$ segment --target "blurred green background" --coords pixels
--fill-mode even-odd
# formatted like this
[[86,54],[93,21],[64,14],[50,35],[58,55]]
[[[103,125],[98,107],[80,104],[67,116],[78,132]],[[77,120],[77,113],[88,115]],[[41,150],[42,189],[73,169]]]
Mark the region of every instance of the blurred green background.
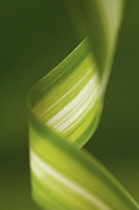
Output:
[[[27,95],[32,86],[72,51],[80,41],[76,33],[64,1],[49,0],[29,0],[31,1],[23,0],[1,0],[0,5],[0,42],[1,49],[0,56],[1,60],[0,65],[0,87],[1,91],[0,104],[1,115],[0,126],[0,196],[0,210],[40,210],[31,199],[31,195],[29,175],[28,144],[28,132],[27,125],[28,121],[27,100]],[[139,105],[139,22],[139,0],[127,1],[124,19],[112,72],[107,91],[103,114],[99,127],[92,139],[87,143],[85,147],[109,168],[109,169],[122,183],[135,198],[139,203]]]

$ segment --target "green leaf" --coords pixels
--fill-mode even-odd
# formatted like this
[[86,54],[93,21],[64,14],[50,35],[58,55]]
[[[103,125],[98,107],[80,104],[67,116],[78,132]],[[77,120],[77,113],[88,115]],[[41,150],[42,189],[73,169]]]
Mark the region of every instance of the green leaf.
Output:
[[93,53],[95,60],[96,63],[98,67],[98,71],[100,75],[103,85],[104,92],[108,81],[108,80],[115,50],[119,31],[123,14],[124,7],[125,3],[125,0],[112,0],[108,1],[104,0],[68,0],[68,5],[70,9],[70,14],[72,17],[75,23],[75,27],[82,33],[83,30],[85,34],[87,33],[89,37],[90,45],[91,43]]
[[[101,58],[99,58],[99,53],[93,56],[87,38],[65,59],[47,75],[39,81],[29,94],[29,105],[30,121],[29,125],[30,145],[30,161],[31,171],[32,193],[34,199],[43,209],[57,209],[61,210],[70,209],[91,209],[117,209],[128,210],[139,209],[139,206],[129,194],[105,167],[85,150],[79,150],[90,138],[95,131],[99,121],[103,105],[103,96],[104,92],[101,78],[99,74],[99,68],[102,64]],[[95,20],[99,17],[99,13],[96,9]],[[97,32],[99,37],[99,30]]]

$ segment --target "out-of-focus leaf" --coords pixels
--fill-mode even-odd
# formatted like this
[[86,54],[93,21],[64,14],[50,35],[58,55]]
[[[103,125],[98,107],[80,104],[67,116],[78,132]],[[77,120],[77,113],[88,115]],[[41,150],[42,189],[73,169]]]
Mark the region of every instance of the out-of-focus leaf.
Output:
[[94,57],[95,57],[95,61],[98,68],[99,73],[102,80],[104,91],[108,80],[111,67],[113,60],[114,52],[115,52],[118,35],[118,34],[121,24],[125,2],[125,0],[112,0],[108,1],[102,0],[69,0],[68,3],[69,3],[70,13],[73,18],[75,21],[75,26],[77,27],[77,31],[83,31],[88,34]]

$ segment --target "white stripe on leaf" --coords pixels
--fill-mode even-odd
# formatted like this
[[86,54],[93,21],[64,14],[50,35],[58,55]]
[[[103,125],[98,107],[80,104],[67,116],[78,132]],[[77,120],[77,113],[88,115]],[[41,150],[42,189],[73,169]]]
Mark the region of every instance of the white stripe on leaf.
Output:
[[[107,210],[111,210],[111,208],[109,207],[95,195],[91,192],[88,191],[81,186],[63,175],[58,171],[57,171],[48,164],[42,160],[32,151],[31,152],[31,168],[35,175],[42,180],[42,178],[43,176],[45,181],[45,174],[48,174],[55,179],[61,184],[64,185],[71,190],[75,192],[80,196],[84,198],[94,205],[95,206],[100,209]],[[36,170],[36,167],[38,167],[38,170]],[[40,176],[41,172],[43,174]],[[38,172],[39,169],[39,174]]]
[[[87,109],[90,104],[91,101],[96,97],[97,97],[98,90],[98,86],[97,75],[94,75],[80,92],[72,101],[56,114],[56,115],[46,122],[46,124],[54,128],[58,127],[57,126],[63,122],[65,122],[64,123],[56,129],[58,130],[56,131],[61,132],[65,129],[79,117]],[[72,115],[70,119],[67,119],[67,116],[71,114],[73,111],[74,115]],[[78,106],[79,108],[81,104],[83,105],[81,107],[78,111]],[[92,103],[92,107],[94,104],[95,103]],[[67,120],[66,121],[66,122],[63,121]],[[76,112],[74,111],[77,110]],[[85,103],[82,103],[83,102]]]
[[74,86],[64,95],[57,101],[44,111],[40,116],[41,117],[46,113],[49,111],[56,105],[61,101],[73,91],[78,87],[83,80],[86,80],[84,79],[88,76],[89,72],[90,74],[93,68],[92,66],[87,72],[81,79],[82,80],[78,80],[80,81]]

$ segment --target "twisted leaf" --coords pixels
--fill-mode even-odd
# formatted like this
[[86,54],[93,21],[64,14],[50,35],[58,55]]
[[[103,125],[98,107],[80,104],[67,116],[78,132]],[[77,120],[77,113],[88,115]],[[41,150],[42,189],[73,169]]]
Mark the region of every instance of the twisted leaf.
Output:
[[[108,33],[111,39],[110,44],[106,43],[102,40],[98,48],[93,47],[95,53],[93,58],[87,39],[85,40],[63,61],[40,81],[36,85],[31,91],[29,96],[30,118],[30,159],[31,173],[32,191],[33,197],[38,204],[45,209],[57,209],[62,210],[73,209],[78,210],[97,209],[106,210],[115,209],[128,210],[139,209],[138,205],[130,195],[102,164],[83,149],[79,150],[90,138],[96,129],[98,124],[103,104],[104,87],[102,78],[105,78],[105,68],[108,58],[102,59],[99,53],[101,46],[106,45],[109,50],[104,51],[111,55],[106,57],[112,58],[112,53],[115,44],[116,38],[111,38],[118,31],[113,29],[112,34]],[[97,1],[92,1],[93,7],[95,14],[94,22],[97,18],[100,23],[100,14],[98,10],[99,4],[95,3]],[[114,28],[120,23],[118,18]],[[97,41],[92,36],[93,44]],[[103,72],[103,76],[101,77],[99,72]],[[105,27],[105,23],[100,24]],[[101,34],[97,30],[98,36]],[[103,34],[106,35],[100,30]]]

